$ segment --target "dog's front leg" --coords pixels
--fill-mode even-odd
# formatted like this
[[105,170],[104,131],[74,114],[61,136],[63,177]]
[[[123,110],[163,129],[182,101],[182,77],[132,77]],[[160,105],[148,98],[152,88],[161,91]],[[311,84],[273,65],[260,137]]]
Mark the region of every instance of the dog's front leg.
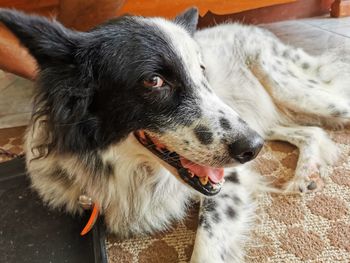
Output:
[[191,260],[191,263],[197,263],[244,262],[244,246],[247,234],[254,212],[254,205],[247,190],[240,182],[237,172],[231,172],[225,178],[226,181],[220,193],[214,197],[202,197],[199,216],[199,221],[194,248]]

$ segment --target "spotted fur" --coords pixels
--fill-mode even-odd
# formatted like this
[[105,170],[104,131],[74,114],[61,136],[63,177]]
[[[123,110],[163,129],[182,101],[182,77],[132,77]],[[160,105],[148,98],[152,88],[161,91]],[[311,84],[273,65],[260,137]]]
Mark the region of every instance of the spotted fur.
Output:
[[[326,122],[334,125],[348,122],[350,111],[349,107],[350,87],[349,65],[331,56],[313,57],[301,50],[283,44],[268,31],[254,27],[235,24],[222,25],[196,32],[198,13],[196,9],[190,9],[171,21],[160,18],[122,17],[99,26],[86,33],[69,30],[57,22],[0,8],[0,21],[6,25],[37,60],[40,68],[33,118],[26,135],[26,147],[27,167],[33,187],[50,207],[62,208],[71,213],[82,212],[77,200],[81,194],[89,195],[100,207],[108,229],[122,237],[165,230],[172,222],[183,218],[192,199],[198,200],[201,204],[197,234],[191,263],[241,262],[244,257],[244,244],[255,212],[252,194],[257,187],[258,176],[246,165],[235,168],[230,167],[246,160],[237,151],[244,144],[253,143],[259,135],[272,140],[286,140],[298,146],[301,152],[295,178],[285,188],[290,191],[313,190],[308,175],[315,170],[324,169],[336,159],[337,150],[321,128],[307,126],[301,115],[317,124]],[[220,193],[214,197],[205,197],[190,189],[164,168],[155,156],[138,142],[132,132],[141,128],[172,150],[194,162],[210,166],[225,166],[226,183]],[[146,88],[142,83],[155,73],[163,77],[167,84],[159,90]],[[297,118],[292,116],[291,112],[298,112]]]

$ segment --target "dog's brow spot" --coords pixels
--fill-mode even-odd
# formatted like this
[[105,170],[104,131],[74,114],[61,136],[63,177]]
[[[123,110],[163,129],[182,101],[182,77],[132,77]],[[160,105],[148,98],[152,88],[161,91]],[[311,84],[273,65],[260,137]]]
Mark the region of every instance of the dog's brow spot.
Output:
[[309,64],[305,62],[305,63],[302,64],[302,68],[305,70],[306,70],[311,66]]
[[221,110],[219,110],[217,111],[221,114],[223,114],[225,113]]
[[236,213],[234,209],[230,206],[228,206],[225,212],[225,213],[229,218],[233,219],[236,215]]
[[229,122],[226,118],[220,118],[220,126],[225,130],[231,130],[231,126]]
[[213,143],[214,139],[213,138],[213,134],[209,129],[208,127],[202,125],[198,125],[194,130],[194,133],[197,138],[202,144],[207,145]]
[[233,172],[229,174],[229,175],[225,177],[225,182],[237,183],[238,184],[239,182],[238,175],[236,171],[233,171]]

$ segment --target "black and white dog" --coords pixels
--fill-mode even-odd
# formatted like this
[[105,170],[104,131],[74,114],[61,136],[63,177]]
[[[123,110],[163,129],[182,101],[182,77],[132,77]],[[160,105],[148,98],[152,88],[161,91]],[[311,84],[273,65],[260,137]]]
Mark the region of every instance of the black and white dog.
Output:
[[288,141],[300,148],[300,155],[295,177],[286,187],[287,191],[309,191],[318,186],[308,177],[316,171],[325,176],[325,168],[337,158],[337,150],[321,128],[305,125],[325,123],[336,125],[344,123],[350,119],[350,65],[329,56],[311,57],[301,50],[283,44],[267,30],[230,23],[196,32],[198,12],[193,7],[171,21],[163,19],[126,16],[110,21],[88,32],[78,32],[67,29],[57,22],[4,9],[0,10],[0,20],[13,32],[36,59],[40,67],[33,117],[27,133],[26,142],[27,167],[33,186],[50,207],[62,207],[73,214],[82,210],[77,199],[82,195],[88,195],[99,205],[108,229],[122,237],[165,230],[173,221],[184,217],[191,199],[197,198],[201,204],[198,230],[191,262],[238,262],[243,260],[244,252],[243,245],[254,211],[251,195],[257,177],[246,165],[236,166],[254,159],[262,147],[263,139]]

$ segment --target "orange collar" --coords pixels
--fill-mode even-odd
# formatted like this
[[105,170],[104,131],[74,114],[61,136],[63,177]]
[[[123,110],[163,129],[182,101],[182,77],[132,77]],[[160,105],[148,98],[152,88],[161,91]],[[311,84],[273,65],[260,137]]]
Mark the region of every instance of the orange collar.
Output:
[[89,219],[87,223],[83,229],[80,234],[82,236],[86,235],[93,227],[98,217],[99,213],[99,208],[97,204],[95,203],[93,203],[93,206],[92,211],[90,215]]

